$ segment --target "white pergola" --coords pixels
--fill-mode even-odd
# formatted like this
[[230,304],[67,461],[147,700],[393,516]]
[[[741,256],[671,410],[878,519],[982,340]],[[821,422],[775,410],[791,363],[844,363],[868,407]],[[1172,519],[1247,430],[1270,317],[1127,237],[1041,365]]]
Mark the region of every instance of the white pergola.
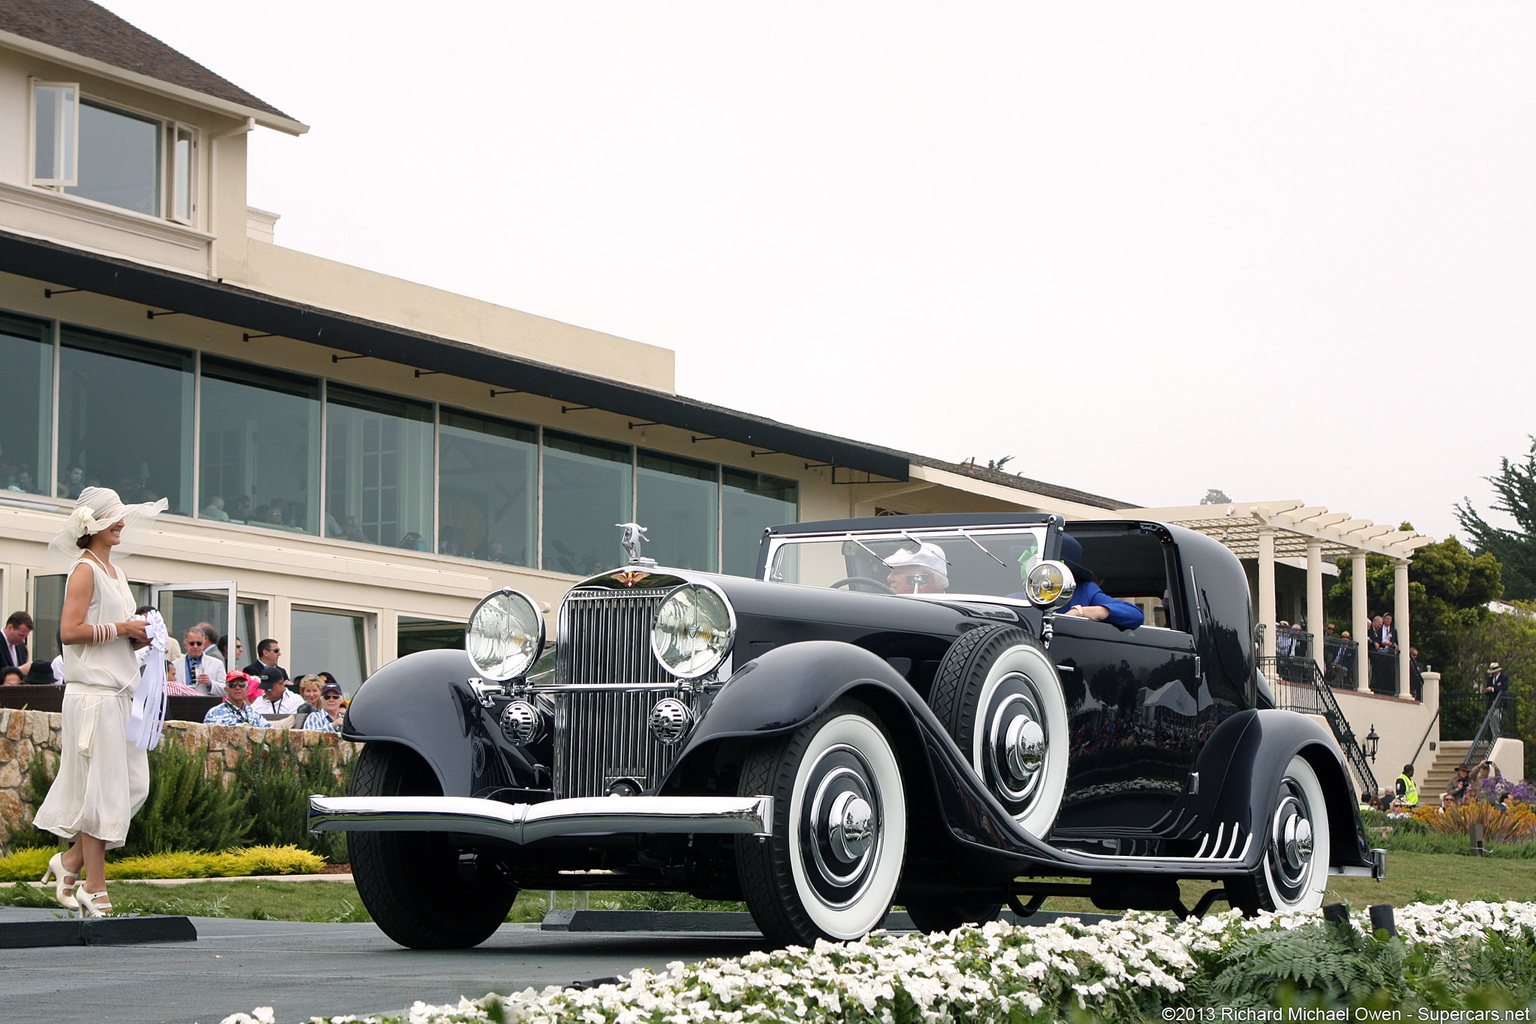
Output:
[[[1352,562],[1352,635],[1363,647],[1370,623],[1366,587],[1357,583],[1365,577],[1367,554],[1388,556],[1394,567],[1394,624],[1399,635],[1398,696],[1403,696],[1410,678],[1409,653],[1411,629],[1408,596],[1408,567],[1415,549],[1434,542],[1432,538],[1295,500],[1239,502],[1154,509],[1128,508],[1120,510],[1121,516],[1171,523],[1209,535],[1244,559],[1256,559],[1258,570],[1257,618],[1264,626],[1264,655],[1276,655],[1275,559],[1281,558],[1305,559],[1307,622],[1321,635],[1320,623],[1324,622],[1323,561],[1349,557]],[[1368,686],[1367,657],[1356,658],[1358,686]],[[1313,643],[1312,656],[1324,671],[1324,643]]]

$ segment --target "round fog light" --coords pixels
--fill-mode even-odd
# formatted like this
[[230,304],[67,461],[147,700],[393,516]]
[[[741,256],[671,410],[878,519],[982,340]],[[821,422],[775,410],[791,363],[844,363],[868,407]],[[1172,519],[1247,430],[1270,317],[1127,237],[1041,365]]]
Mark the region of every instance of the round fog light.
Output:
[[692,725],[692,714],[687,705],[675,698],[665,698],[654,706],[649,717],[649,727],[654,736],[664,744],[674,744],[684,737]]

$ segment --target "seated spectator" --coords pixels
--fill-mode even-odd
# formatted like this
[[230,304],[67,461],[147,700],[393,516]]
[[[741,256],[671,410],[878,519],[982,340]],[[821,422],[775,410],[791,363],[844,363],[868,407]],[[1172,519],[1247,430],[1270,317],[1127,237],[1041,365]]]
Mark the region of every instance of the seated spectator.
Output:
[[344,716],[344,711],[342,703],[343,694],[340,687],[329,682],[322,687],[321,698],[322,708],[308,715],[303,724],[303,728],[307,730],[339,732]]
[[300,696],[287,689],[286,674],[268,667],[264,672],[260,686],[264,693],[252,702],[253,709],[259,714],[277,716],[290,716],[295,715],[304,702]]
[[200,512],[200,518],[216,521],[228,521],[230,517],[225,510],[225,503],[222,496],[214,495],[209,500],[207,504]]
[[50,663],[38,658],[29,663],[29,667],[23,681],[26,685],[58,685],[61,681],[55,674],[53,667]]
[[256,682],[239,669],[228,673],[221,703],[208,711],[203,720],[205,724],[224,725],[242,725],[259,728],[268,728],[269,724],[262,715],[253,710],[249,702],[251,690]]
[[1409,808],[1405,801],[1400,797],[1394,797],[1389,807],[1388,816],[1392,818],[1406,818],[1409,814]]
[[309,674],[297,679],[296,687],[305,703],[296,712],[301,722],[314,712],[321,709],[321,691],[326,682],[317,675]]
[[1446,793],[1441,795],[1439,813],[1445,813],[1447,809],[1455,807],[1458,801],[1456,797],[1451,793]]
[[23,674],[20,669],[15,666],[7,665],[0,669],[0,685],[20,685],[23,681]]

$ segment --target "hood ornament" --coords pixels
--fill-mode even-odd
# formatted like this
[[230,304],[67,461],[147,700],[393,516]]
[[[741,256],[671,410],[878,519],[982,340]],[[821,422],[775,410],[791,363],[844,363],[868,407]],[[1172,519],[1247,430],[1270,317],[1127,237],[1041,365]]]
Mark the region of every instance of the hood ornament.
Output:
[[621,543],[628,556],[628,564],[633,565],[640,565],[653,566],[657,564],[655,559],[642,556],[640,552],[640,543],[649,539],[645,536],[648,529],[634,522],[620,524],[614,524],[622,530]]

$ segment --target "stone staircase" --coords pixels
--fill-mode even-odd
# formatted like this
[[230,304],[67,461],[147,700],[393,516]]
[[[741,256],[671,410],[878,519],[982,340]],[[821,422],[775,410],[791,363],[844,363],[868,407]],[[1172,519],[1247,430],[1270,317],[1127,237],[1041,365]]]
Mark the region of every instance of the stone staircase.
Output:
[[1438,805],[1440,795],[1449,790],[1456,775],[1455,769],[1466,756],[1472,745],[1472,741],[1441,741],[1434,753],[1436,759],[1421,773],[1416,766],[1415,780],[1419,788],[1421,805],[1430,806]]

